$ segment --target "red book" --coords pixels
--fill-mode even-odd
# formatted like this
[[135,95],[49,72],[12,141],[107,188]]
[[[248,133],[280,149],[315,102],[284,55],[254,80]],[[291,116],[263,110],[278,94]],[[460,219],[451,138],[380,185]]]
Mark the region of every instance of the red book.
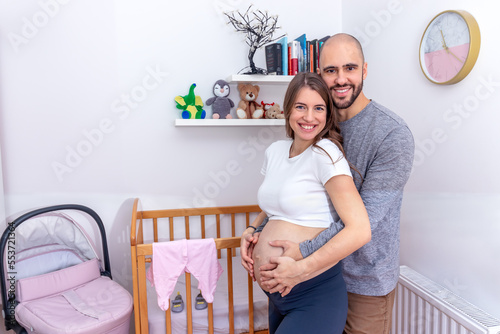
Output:
[[291,75],[296,75],[298,72],[298,58],[292,58],[291,61]]
[[289,43],[289,55],[290,59],[289,64],[289,71],[290,75],[295,75],[298,73],[299,69],[299,60],[300,56],[299,52],[301,51],[300,46],[300,42],[296,41],[293,41]]
[[291,57],[291,47],[289,44],[288,49],[288,75],[291,75],[292,70]]

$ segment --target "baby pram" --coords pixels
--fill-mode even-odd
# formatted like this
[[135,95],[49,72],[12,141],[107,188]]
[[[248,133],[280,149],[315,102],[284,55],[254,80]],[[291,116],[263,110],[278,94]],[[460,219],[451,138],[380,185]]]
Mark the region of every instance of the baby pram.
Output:
[[[64,333],[79,334],[90,333],[94,334],[103,333],[128,334],[133,304],[130,293],[111,279],[111,271],[104,225],[96,212],[85,206],[69,204],[47,207],[29,212],[9,223],[1,238],[0,245],[0,263],[2,303],[6,330],[13,330],[17,333],[40,333],[51,334]],[[93,242],[83,226],[89,226],[98,241],[100,239],[102,251],[102,261]]]

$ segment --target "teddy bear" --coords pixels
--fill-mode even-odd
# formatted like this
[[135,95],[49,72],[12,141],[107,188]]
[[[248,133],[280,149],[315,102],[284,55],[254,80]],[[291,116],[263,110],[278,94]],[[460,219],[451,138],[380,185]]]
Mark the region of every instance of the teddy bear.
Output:
[[238,86],[238,90],[240,94],[241,99],[238,105],[236,112],[238,118],[243,119],[259,119],[263,117],[264,113],[262,106],[256,102],[257,100],[260,88],[258,85],[254,85],[250,84],[240,83]]
[[284,119],[285,117],[283,112],[280,107],[277,103],[273,103],[271,104],[267,104],[266,107],[265,114],[265,118],[270,119]]
[[274,106],[274,102],[272,103],[266,103],[263,101],[261,101],[261,105],[263,110],[264,110],[264,118],[266,118],[266,110],[268,110],[273,104]]

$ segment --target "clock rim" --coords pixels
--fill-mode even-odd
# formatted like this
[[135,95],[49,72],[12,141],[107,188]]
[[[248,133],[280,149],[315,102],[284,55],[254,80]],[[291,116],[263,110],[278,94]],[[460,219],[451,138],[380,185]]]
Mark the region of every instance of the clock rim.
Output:
[[[426,78],[433,83],[440,85],[449,85],[458,83],[468,75],[476,63],[479,54],[480,44],[480,32],[478,23],[470,13],[464,10],[445,10],[434,16],[429,22],[421,38],[419,50],[419,60],[421,69]],[[447,81],[439,82],[428,76],[424,68],[425,64],[422,53],[422,47],[426,33],[433,22],[440,16],[447,13],[455,13],[461,16],[464,20],[467,26],[469,34],[469,47],[467,56],[462,67],[454,77]]]

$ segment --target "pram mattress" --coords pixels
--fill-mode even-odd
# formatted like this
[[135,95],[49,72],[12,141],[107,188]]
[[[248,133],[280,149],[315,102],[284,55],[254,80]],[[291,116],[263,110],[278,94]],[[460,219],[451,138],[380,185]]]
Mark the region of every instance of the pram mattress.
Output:
[[[124,334],[129,332],[130,318],[133,302],[129,293],[120,285],[109,278],[98,274],[97,266],[97,262],[90,261],[41,276],[40,282],[36,282],[36,277],[32,277],[27,281],[22,281],[19,285],[22,294],[23,283],[26,291],[24,299],[15,309],[16,320],[31,333],[70,334],[103,333]],[[76,279],[72,281],[79,285],[64,290],[58,289],[58,285],[67,284],[67,279],[74,276],[81,274],[80,280]],[[33,283],[39,288],[54,294],[33,299],[29,297],[34,295]],[[91,279],[87,282],[82,282],[82,277]],[[40,287],[45,283],[49,285],[44,288]]]

